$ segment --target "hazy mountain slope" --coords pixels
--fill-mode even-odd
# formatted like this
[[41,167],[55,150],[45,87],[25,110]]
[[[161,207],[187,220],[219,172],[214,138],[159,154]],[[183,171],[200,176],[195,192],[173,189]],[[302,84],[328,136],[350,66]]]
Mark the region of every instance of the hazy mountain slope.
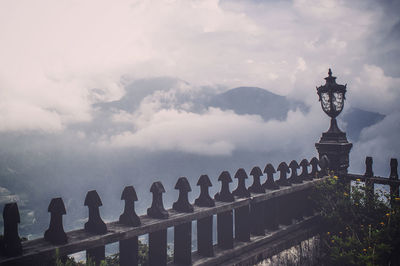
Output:
[[217,107],[223,110],[229,109],[234,111],[238,114],[256,114],[261,116],[266,121],[272,119],[284,120],[289,110],[295,110],[296,108],[300,108],[306,111],[306,107],[302,104],[288,100],[286,97],[275,94],[267,90],[255,87],[238,87],[217,95],[212,98],[209,103],[209,106]]
[[[277,95],[264,89],[253,87],[238,87],[217,95],[212,98],[209,103],[209,106],[217,107],[223,110],[232,110],[238,114],[252,114],[259,115],[266,121],[272,119],[284,120],[289,110],[294,110],[297,108],[304,112],[308,111],[306,106],[301,103],[291,101],[284,96]],[[365,128],[380,122],[386,116],[381,114],[367,111],[357,108],[350,108],[347,110],[337,118],[347,124],[346,131],[343,127],[342,130],[345,130],[350,141],[356,142],[359,138],[361,131]]]
[[349,140],[355,142],[359,139],[362,129],[368,127],[377,123],[384,119],[385,115],[379,114],[380,113],[371,112],[356,108],[350,108],[347,112],[342,115],[342,119],[347,125],[346,132]]

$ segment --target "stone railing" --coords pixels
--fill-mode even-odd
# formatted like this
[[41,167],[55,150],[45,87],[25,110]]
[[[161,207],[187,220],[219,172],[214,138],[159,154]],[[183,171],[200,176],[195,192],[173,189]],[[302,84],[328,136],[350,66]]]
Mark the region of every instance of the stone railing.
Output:
[[[209,187],[213,186],[207,175],[202,175],[196,184],[200,187],[200,195],[192,205],[188,200],[188,194],[192,189],[186,177],[179,178],[175,187],[179,192],[178,200],[174,203],[172,209],[166,210],[163,205],[162,195],[165,191],[161,182],[154,182],[150,189],[153,199],[151,207],[147,211],[147,215],[138,216],[135,212],[134,205],[138,199],[133,185],[124,188],[121,197],[125,202],[125,207],[118,221],[106,223],[101,218],[99,208],[103,203],[94,189],[86,194],[84,205],[88,207],[89,216],[84,228],[64,233],[62,217],[66,212],[62,198],[53,198],[49,204],[50,220],[49,228],[45,231],[43,238],[21,242],[18,232],[18,225],[20,221],[17,203],[6,204],[3,211],[4,227],[4,236],[1,247],[0,265],[51,265],[54,261],[56,252],[61,260],[70,254],[82,251],[98,264],[105,258],[105,245],[119,241],[119,255],[120,265],[138,265],[138,236],[148,234],[148,260],[150,265],[167,265],[167,228],[174,227],[173,254],[173,265],[204,265],[221,264],[249,253],[259,250],[258,254],[247,257],[247,261],[258,261],[295,244],[293,241],[306,237],[310,231],[314,230],[318,216],[314,215],[313,205],[308,196],[313,186],[322,180],[323,171],[318,170],[319,160],[313,157],[309,162],[305,159],[298,163],[294,160],[288,165],[283,161],[276,170],[271,164],[267,164],[263,172],[259,167],[254,167],[249,174],[253,176],[253,184],[246,189],[245,180],[249,177],[243,168],[238,169],[234,176],[238,181],[238,187],[231,193],[229,185],[232,181],[230,173],[226,171],[222,172],[218,179],[221,183],[221,190],[213,198],[209,194]],[[197,227],[197,250],[192,250],[192,221]],[[215,246],[213,240],[214,214],[216,218],[217,241]],[[275,182],[274,175],[277,169],[281,176]],[[266,173],[266,181],[260,180]]]

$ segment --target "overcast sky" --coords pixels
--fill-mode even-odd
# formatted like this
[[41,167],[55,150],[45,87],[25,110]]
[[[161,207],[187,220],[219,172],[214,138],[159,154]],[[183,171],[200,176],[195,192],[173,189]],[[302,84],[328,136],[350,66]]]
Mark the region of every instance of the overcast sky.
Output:
[[[180,151],[193,154],[227,156],[236,150],[276,150],[285,145],[297,151],[306,145],[312,150],[322,131],[328,127],[328,118],[321,112],[314,88],[323,84],[330,66],[339,83],[348,84],[348,94],[345,109],[351,106],[387,115],[382,122],[363,131],[359,142],[353,148],[353,154],[374,155],[379,162],[387,164],[388,158],[399,155],[400,87],[400,42],[399,1],[357,0],[352,1],[314,0],[260,1],[174,0],[142,1],[138,0],[104,1],[50,0],[16,1],[0,1],[0,132],[13,135],[36,134],[49,138],[62,134],[78,123],[91,123],[95,116],[95,104],[120,99],[124,94],[126,85],[138,79],[161,77],[171,77],[182,81],[173,91],[156,93],[145,99],[135,113],[116,112],[112,122],[132,124],[132,129],[98,136],[90,141],[101,147]],[[200,113],[191,110],[191,100],[177,103],[176,98],[179,94],[189,94],[193,98],[205,93],[205,88],[233,88],[240,86],[256,86],[303,102],[309,106],[311,111],[305,114],[298,110],[290,113],[285,121],[263,121],[259,116],[245,116],[210,108]],[[87,137],[84,132],[76,132],[77,140]],[[169,100],[167,107],[159,102]]]

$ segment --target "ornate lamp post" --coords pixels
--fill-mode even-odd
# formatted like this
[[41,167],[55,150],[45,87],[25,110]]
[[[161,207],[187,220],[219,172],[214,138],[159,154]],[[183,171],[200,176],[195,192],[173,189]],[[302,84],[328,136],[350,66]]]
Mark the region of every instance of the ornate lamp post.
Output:
[[332,76],[332,72],[329,68],[328,77],[325,78],[326,82],[324,86],[317,87],[317,92],[323,110],[331,119],[330,127],[328,131],[323,133],[319,142],[315,144],[321,160],[323,155],[327,155],[330,163],[330,169],[335,171],[335,173],[347,173],[347,169],[349,165],[349,154],[352,144],[347,141],[346,134],[340,130],[337,124],[336,117],[343,111],[346,89],[346,85],[341,85],[336,83],[336,77]]

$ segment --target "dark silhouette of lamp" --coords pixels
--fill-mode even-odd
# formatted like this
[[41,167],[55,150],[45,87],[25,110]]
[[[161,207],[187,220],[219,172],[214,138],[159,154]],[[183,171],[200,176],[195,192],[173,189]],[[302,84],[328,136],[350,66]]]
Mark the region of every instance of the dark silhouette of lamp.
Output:
[[325,78],[326,82],[325,84],[317,88],[317,92],[322,109],[331,119],[330,123],[330,127],[327,132],[324,132],[320,140],[316,145],[319,155],[320,160],[325,154],[331,163],[328,168],[338,174],[341,173],[347,173],[347,169],[349,165],[349,153],[353,145],[347,141],[346,132],[342,132],[337,125],[336,117],[342,112],[344,105],[347,84],[343,85],[336,83],[336,77],[332,76],[332,72],[330,68],[328,72],[328,77]]
[[317,92],[319,96],[319,101],[321,102],[321,106],[324,112],[331,118],[331,122],[329,130],[325,133],[329,133],[329,137],[337,137],[334,139],[345,137],[345,133],[340,130],[337,124],[336,118],[343,110],[347,84],[345,85],[341,85],[336,83],[336,77],[332,76],[332,72],[329,68],[328,77],[325,78],[326,84],[317,88]]

